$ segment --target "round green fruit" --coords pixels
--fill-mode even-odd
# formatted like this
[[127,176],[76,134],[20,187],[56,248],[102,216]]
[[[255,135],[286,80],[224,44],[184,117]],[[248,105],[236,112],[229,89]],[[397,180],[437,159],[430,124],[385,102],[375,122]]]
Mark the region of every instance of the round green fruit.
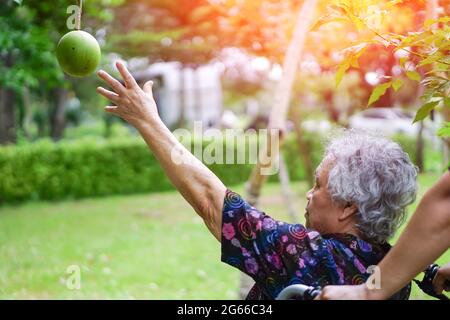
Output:
[[91,74],[96,70],[100,62],[101,52],[99,44],[93,36],[84,31],[76,30],[77,31],[72,31],[64,35],[59,42],[56,51],[58,62],[65,73],[75,77],[83,77]]

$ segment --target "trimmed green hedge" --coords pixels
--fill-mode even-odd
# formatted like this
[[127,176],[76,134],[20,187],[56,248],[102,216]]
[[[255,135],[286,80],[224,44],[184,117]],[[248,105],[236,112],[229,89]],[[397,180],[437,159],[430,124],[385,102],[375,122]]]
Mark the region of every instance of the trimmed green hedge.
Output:
[[[157,161],[140,138],[121,140],[97,140],[91,139],[54,143],[50,141],[43,141],[32,144],[17,146],[0,147],[0,203],[12,203],[30,200],[51,200],[100,196],[116,194],[126,194],[150,192],[169,190],[173,188]],[[254,164],[239,165],[235,164],[211,164],[210,168],[227,186],[244,182],[248,179]],[[302,180],[305,175],[298,153],[298,148],[294,136],[288,136],[283,148],[283,152],[292,180]],[[316,166],[320,162],[323,150],[323,139],[307,135],[306,140],[312,151],[313,161]],[[403,138],[401,142],[405,149],[411,153],[415,145],[414,141]],[[278,176],[272,176],[270,180],[276,180]],[[209,143],[205,141],[204,146]]]

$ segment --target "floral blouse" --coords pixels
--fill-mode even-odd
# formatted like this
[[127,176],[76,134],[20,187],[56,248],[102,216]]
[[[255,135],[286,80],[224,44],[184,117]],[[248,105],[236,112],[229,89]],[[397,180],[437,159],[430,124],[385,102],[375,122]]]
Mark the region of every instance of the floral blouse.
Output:
[[[221,260],[252,277],[255,282],[247,297],[248,300],[275,299],[282,289],[293,284],[304,284],[312,286],[355,284],[364,283],[370,275],[367,268],[372,265],[377,265],[391,247],[387,244],[377,244],[369,243],[349,234],[332,234],[322,235],[313,230],[307,229],[302,224],[290,224],[275,220],[251,206],[237,194],[228,189],[224,201],[223,213],[221,247]],[[393,299],[408,299],[411,287],[409,284],[393,297]]]

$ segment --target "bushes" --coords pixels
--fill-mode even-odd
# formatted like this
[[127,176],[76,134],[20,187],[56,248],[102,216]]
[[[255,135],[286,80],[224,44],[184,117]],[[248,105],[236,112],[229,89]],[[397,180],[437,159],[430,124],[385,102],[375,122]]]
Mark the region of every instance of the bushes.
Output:
[[[0,147],[0,203],[11,203],[29,200],[36,200],[40,199],[51,200],[100,196],[115,194],[126,194],[150,192],[169,190],[173,188],[160,166],[141,138],[102,140],[90,138],[76,141],[65,141],[58,143],[43,141],[28,145]],[[231,185],[244,182],[248,179],[254,164],[210,164],[210,169],[227,185]],[[298,149],[294,136],[287,136],[283,151],[290,175],[292,180],[301,180],[306,176],[298,154]],[[313,164],[317,165],[321,161],[323,141],[315,136],[310,135],[305,138],[312,151]],[[403,138],[402,143],[406,150],[414,150],[415,142]],[[278,180],[276,175],[269,178],[273,181]],[[206,146],[209,142],[196,142],[202,143]]]
[[[1,148],[0,157],[0,202],[12,202],[33,199],[44,199],[51,200],[71,197],[76,198],[91,196],[99,196],[118,193],[122,194],[140,191],[151,191],[152,183],[148,181],[149,173],[157,164],[153,157],[149,156],[146,146],[138,141],[127,141],[117,142],[97,140],[83,140],[74,142],[65,142],[56,144],[46,141],[26,146]],[[164,186],[164,182],[160,181],[160,186]]]

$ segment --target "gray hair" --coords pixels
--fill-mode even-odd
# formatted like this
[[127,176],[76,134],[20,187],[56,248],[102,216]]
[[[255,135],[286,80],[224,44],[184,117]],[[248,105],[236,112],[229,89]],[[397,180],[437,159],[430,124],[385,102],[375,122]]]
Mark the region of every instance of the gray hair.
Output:
[[344,204],[351,203],[356,205],[358,209],[356,226],[361,234],[370,240],[378,242],[385,242],[393,235],[405,218],[406,206],[415,201],[417,189],[417,169],[411,162],[408,154],[403,151],[399,144],[380,137],[376,137],[368,134],[347,129],[341,136],[330,141],[325,151],[325,158],[332,159],[328,179],[328,189],[332,199],[335,203]]

